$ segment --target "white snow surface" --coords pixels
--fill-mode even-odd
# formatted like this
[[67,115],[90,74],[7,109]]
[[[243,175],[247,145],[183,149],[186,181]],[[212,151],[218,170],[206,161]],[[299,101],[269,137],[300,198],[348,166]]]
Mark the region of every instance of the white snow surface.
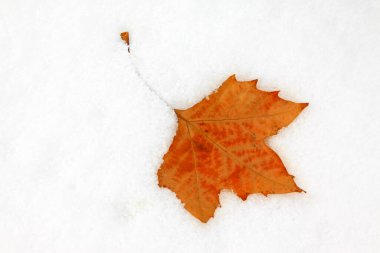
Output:
[[[380,1],[366,0],[309,1],[301,0],[162,0],[158,1],[128,0],[49,0],[0,0],[0,253],[26,253],[219,252],[297,252],[366,253],[380,250]],[[298,102],[310,102],[309,107],[287,128],[267,141],[280,156],[300,187],[306,190],[307,194],[253,195],[244,202],[231,192],[225,191],[220,195],[221,207],[207,224],[203,224],[190,215],[171,191],[158,187],[156,173],[175,133],[176,118],[171,108],[188,108],[217,88],[232,73],[240,80],[259,79],[259,87],[264,90],[281,90],[280,97]],[[129,30],[131,37],[131,56],[118,35]],[[170,106],[164,104],[136,73],[136,67],[147,82]]]

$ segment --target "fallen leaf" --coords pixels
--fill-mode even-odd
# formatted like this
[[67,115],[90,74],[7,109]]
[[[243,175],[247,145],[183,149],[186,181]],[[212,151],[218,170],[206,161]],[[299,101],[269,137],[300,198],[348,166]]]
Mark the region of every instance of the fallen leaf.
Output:
[[[235,76],[231,76],[221,86],[218,90],[187,110],[175,110],[178,120],[177,132],[171,145],[158,172],[159,186],[168,188],[174,192],[190,213],[201,221],[206,223],[214,214],[215,210],[219,205],[219,195],[222,189],[233,190],[241,199],[246,200],[249,194],[260,193],[264,195],[295,192],[302,192],[286,169],[278,155],[265,144],[266,138],[276,134],[282,128],[290,124],[309,103],[296,103],[278,98],[278,91],[272,92],[262,91],[256,88],[257,80],[241,82],[236,80]],[[119,34],[128,46],[129,53],[129,32]],[[154,90],[145,83],[153,92]]]
[[192,107],[186,110],[175,110],[178,120],[178,129],[169,150],[163,158],[164,162],[158,171],[159,186],[168,188],[176,193],[177,197],[184,203],[184,207],[194,216],[203,222],[207,222],[214,214],[215,210],[219,205],[219,193],[224,189],[229,189],[236,193],[244,201],[250,193],[260,193],[265,195],[279,193],[302,192],[286,169],[278,155],[265,144],[265,138],[274,135],[282,128],[291,123],[308,104],[304,103],[296,103],[284,100],[278,97],[278,91],[272,92],[262,91],[256,88],[257,80],[242,82],[237,81],[235,76],[230,76],[218,90]]

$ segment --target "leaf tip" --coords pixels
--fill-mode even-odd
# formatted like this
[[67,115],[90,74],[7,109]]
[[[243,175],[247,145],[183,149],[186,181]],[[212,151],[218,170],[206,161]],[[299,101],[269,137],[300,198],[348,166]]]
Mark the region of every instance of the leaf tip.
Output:
[[248,193],[244,193],[242,194],[236,194],[243,200],[241,201],[246,201],[248,197]]
[[297,188],[296,188],[295,192],[302,193],[306,193],[306,191],[305,191],[301,188],[296,185]]
[[205,224],[213,217],[207,217],[205,218],[199,218],[200,221]]
[[228,80],[233,80],[231,81],[236,82],[241,85],[250,85],[254,88],[257,89],[258,79],[256,79],[245,81],[240,81],[236,79],[236,74],[232,75]]
[[308,103],[300,103],[301,109],[307,108],[306,107],[310,104]]

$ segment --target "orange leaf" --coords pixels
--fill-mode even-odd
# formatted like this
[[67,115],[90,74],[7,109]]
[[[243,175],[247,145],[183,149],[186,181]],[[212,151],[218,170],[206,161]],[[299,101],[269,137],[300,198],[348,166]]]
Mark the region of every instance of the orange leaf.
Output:
[[256,193],[268,194],[298,192],[302,191],[295,183],[292,176],[287,171],[278,155],[265,144],[265,138],[276,134],[278,130],[290,124],[308,104],[304,103],[296,103],[284,100],[278,97],[278,92],[267,92],[256,89],[257,80],[245,82],[238,82],[233,75],[226,80],[218,90],[192,107],[186,110],[175,110],[178,120],[178,128],[172,144],[164,157],[164,161],[158,172],[159,186],[170,188],[184,204],[186,209],[194,216],[203,222],[207,222],[214,214],[215,210],[219,205],[219,194],[222,189],[229,189],[235,192],[241,199],[245,200],[249,194]]

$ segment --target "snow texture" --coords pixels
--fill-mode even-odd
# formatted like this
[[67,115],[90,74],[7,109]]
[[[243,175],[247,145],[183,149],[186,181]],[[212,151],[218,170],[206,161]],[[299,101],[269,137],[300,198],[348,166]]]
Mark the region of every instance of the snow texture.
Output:
[[[117,0],[111,1],[93,0],[37,1],[0,0],[0,253],[53,253],[190,252],[226,253],[263,252],[329,252],[333,253],[380,252],[380,164],[380,1],[347,0],[327,1],[284,0],[197,0],[147,1]],[[223,192],[220,197],[222,206],[207,224],[202,224],[187,212],[172,192],[158,187],[156,173],[175,133],[176,119],[172,110],[144,85],[144,81],[136,74],[136,67],[145,80],[173,108],[187,108],[214,90],[229,76],[235,73],[240,80],[259,79],[259,88],[266,90],[281,90],[280,97],[299,102],[310,102],[309,107],[287,128],[268,140],[269,145],[281,156],[290,173],[296,176],[296,183],[308,193],[264,196],[252,194],[244,203],[231,192]],[[131,35],[131,57],[118,35],[127,30]]]

